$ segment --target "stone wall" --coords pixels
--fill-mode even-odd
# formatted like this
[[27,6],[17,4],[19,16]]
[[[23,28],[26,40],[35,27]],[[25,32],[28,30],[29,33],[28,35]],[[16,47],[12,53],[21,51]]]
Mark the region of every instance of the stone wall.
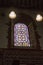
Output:
[[[13,63],[15,64],[18,62],[19,64],[16,65],[19,65],[42,65],[43,63],[43,51],[39,50],[26,49],[20,48],[22,49],[16,48],[12,49],[2,49],[2,51],[0,51],[1,52],[0,55],[0,62],[1,60],[0,65],[13,65]],[[13,61],[16,61],[16,63],[14,63]]]

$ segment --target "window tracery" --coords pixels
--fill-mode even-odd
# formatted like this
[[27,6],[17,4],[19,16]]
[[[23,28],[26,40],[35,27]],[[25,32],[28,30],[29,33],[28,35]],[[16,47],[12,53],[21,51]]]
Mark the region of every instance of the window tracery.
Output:
[[28,28],[25,24],[21,23],[18,23],[14,25],[14,46],[29,46],[30,48],[30,44],[29,35]]

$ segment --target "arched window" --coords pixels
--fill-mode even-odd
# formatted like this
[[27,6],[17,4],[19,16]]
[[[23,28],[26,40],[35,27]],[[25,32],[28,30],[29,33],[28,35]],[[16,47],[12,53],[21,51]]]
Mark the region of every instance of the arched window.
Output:
[[30,48],[30,44],[29,35],[28,28],[25,24],[21,23],[18,23],[14,25],[14,46],[29,46]]

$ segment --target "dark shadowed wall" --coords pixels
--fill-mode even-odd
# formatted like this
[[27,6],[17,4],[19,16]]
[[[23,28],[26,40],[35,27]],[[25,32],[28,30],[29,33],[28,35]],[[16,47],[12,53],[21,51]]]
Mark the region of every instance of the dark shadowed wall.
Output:
[[[8,8],[4,9],[5,8],[0,8],[0,48],[7,48],[8,43],[7,34],[8,36],[7,30],[8,32],[8,26],[5,24],[9,22],[8,13],[9,15],[9,13],[12,9],[16,11],[16,12],[18,15],[21,11],[24,12],[24,13],[30,15],[35,21],[36,14],[39,13],[43,14],[43,12],[39,11],[40,12],[36,11],[24,10],[20,10],[12,8]],[[38,24],[37,22],[37,30],[41,37],[39,40],[40,42],[41,49],[43,49],[43,22],[39,22]]]

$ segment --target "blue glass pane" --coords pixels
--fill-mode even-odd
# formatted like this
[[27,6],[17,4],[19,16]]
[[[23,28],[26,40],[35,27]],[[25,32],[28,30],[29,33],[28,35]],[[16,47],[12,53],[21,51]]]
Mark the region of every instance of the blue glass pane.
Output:
[[28,27],[24,24],[20,23],[18,23],[14,25],[14,46],[30,46],[30,42],[29,37]]

